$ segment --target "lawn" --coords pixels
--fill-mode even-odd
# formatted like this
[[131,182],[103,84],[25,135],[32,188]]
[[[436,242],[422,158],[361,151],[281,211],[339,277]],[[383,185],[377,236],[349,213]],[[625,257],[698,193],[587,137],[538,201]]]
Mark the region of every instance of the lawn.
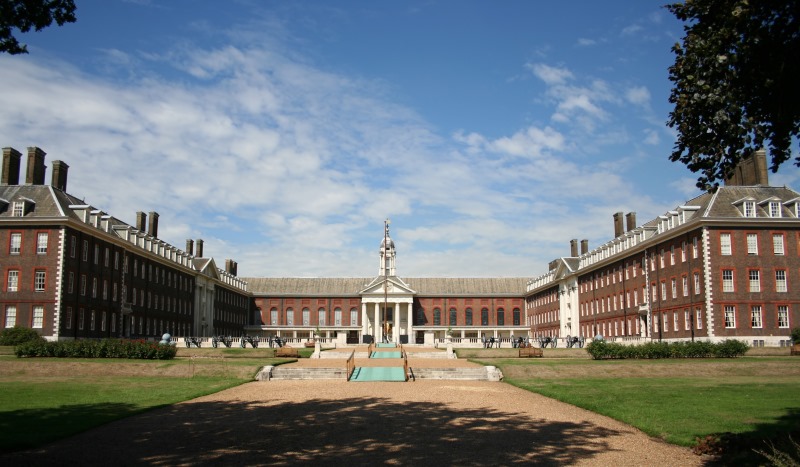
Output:
[[252,380],[257,371],[264,365],[282,363],[291,360],[271,358],[274,352],[270,349],[179,349],[178,358],[167,361],[154,361],[107,359],[19,359],[0,350],[0,434],[0,452],[35,447],[124,417],[220,391]]
[[479,362],[500,367],[507,383],[605,415],[632,425],[653,436],[678,445],[693,446],[710,434],[715,448],[744,451],[767,448],[763,440],[786,439],[788,434],[800,429],[800,359],[789,357],[746,357],[735,359],[597,361],[576,359],[486,359]]

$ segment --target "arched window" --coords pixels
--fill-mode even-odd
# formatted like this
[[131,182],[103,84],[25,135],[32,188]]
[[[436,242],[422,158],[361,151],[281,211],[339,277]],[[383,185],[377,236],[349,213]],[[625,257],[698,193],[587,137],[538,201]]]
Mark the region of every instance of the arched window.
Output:
[[499,308],[497,311],[497,324],[502,326],[503,324],[504,326],[504,310],[503,308]]
[[302,326],[306,326],[310,325],[310,310],[307,308],[303,308],[302,313]]
[[433,325],[441,325],[441,312],[439,308],[435,308],[434,311]]
[[471,308],[467,308],[465,312],[465,324],[469,326],[473,325],[473,312]]
[[513,325],[518,326],[520,325],[520,309],[518,308],[514,308],[513,313]]
[[489,313],[487,308],[482,308],[481,313],[481,324],[485,326],[489,325]]
[[318,311],[318,325],[323,326],[326,324],[326,313],[324,308],[320,308]]
[[278,325],[278,312],[277,308],[273,307],[270,311],[270,324],[273,325]]
[[350,313],[350,326],[354,326],[358,325],[358,312],[356,308],[351,308]]
[[338,308],[335,308],[334,313],[335,326],[342,326],[342,312],[341,308],[336,307]]
[[457,312],[456,308],[451,308],[449,314],[449,325],[457,325]]
[[416,316],[414,325],[424,325],[427,321],[424,308],[421,307],[416,309]]
[[294,312],[292,308],[288,308],[286,311],[286,325],[294,325]]

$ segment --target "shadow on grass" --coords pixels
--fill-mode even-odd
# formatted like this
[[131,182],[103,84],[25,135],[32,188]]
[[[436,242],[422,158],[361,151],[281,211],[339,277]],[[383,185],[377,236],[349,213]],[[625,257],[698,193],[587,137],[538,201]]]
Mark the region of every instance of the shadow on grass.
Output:
[[[0,464],[23,465],[194,464],[238,465],[266,464],[297,465],[318,461],[327,465],[422,464],[443,463],[447,465],[519,464],[564,465],[586,460],[611,449],[607,439],[621,432],[586,423],[554,422],[488,408],[451,410],[444,405],[428,402],[398,402],[379,397],[357,397],[338,400],[314,399],[298,403],[269,405],[265,402],[201,402],[174,405],[151,411],[115,424],[107,425],[41,448],[0,455]],[[80,417],[86,413],[125,410],[124,404],[69,408],[67,413],[57,415]],[[46,418],[37,411],[19,411],[14,418]]]
[[755,424],[753,430],[746,433],[719,433],[708,435],[694,448],[696,452],[718,456],[716,460],[712,465],[760,465],[767,464],[767,459],[754,451],[756,450],[772,453],[772,445],[777,449],[791,454],[796,457],[795,448],[791,445],[790,436],[796,442],[800,441],[800,408],[788,409],[788,413],[772,423]]
[[103,403],[101,404],[86,404],[66,405],[56,408],[38,409],[26,409],[4,412],[0,420],[0,451],[2,453],[39,446],[86,430],[106,423],[140,413],[147,410],[135,405],[120,403]]

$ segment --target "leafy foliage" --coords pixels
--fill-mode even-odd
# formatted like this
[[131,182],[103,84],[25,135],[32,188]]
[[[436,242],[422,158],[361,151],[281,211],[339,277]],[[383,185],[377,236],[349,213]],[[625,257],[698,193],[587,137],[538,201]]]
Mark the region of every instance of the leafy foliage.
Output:
[[0,0],[0,53],[4,52],[12,55],[27,53],[27,46],[19,43],[12,33],[12,27],[23,33],[27,33],[32,29],[39,31],[51,25],[54,21],[60,26],[68,22],[76,22],[75,12],[76,8],[73,0]]
[[[678,131],[678,139],[669,160],[683,162],[693,172],[701,172],[697,185],[704,189],[713,189],[731,173],[738,162],[769,143],[771,159],[770,169],[774,172],[791,156],[791,143],[800,130],[800,90],[796,84],[800,71],[800,25],[800,0],[688,0],[666,6],[678,19],[686,22],[683,44],[677,43],[672,47],[677,59],[669,71],[669,78],[674,84],[669,100],[674,106],[667,124]],[[794,162],[800,167],[800,155]]]
[[9,346],[15,346],[26,342],[44,340],[34,329],[23,327],[18,325],[11,328],[5,328],[0,333],[0,345]]
[[176,346],[166,345],[140,340],[107,339],[103,340],[82,340],[51,342],[42,340],[29,342],[19,345],[14,349],[17,357],[107,358],[148,359],[168,360],[174,358],[177,352]]
[[718,343],[713,343],[704,341],[667,343],[663,342],[651,342],[637,346],[627,346],[622,344],[605,341],[594,341],[587,345],[586,350],[595,360],[608,359],[653,359],[676,358],[731,358],[743,356],[749,347],[746,343],[736,340],[726,340]]
[[775,446],[772,442],[766,442],[770,448],[770,451],[758,450],[754,451],[760,454],[770,461],[768,465],[771,465],[777,467],[796,467],[800,466],[800,445],[790,437],[789,439],[790,448],[785,450]]
[[793,328],[791,332],[791,339],[793,344],[800,344],[800,327],[796,327],[798,328]]

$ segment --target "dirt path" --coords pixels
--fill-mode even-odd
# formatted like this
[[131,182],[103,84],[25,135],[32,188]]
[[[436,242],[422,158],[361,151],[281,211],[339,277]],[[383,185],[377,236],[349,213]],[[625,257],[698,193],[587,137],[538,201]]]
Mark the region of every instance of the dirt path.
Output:
[[2,465],[299,465],[313,462],[325,465],[505,465],[516,464],[617,466],[650,465],[700,465],[704,460],[685,449],[657,441],[630,427],[614,420],[501,383],[479,382],[421,381],[406,383],[349,383],[341,381],[275,381],[249,383],[232,389],[116,422],[42,448],[0,457]]

